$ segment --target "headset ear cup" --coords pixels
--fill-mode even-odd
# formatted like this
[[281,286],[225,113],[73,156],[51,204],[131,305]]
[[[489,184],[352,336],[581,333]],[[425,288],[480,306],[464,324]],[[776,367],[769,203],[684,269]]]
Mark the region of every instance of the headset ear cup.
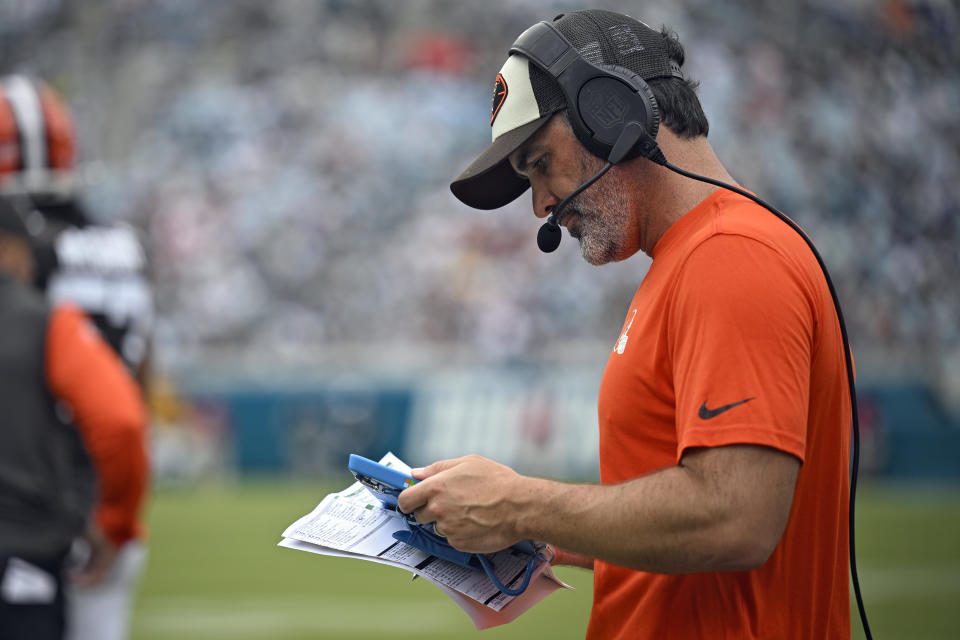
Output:
[[[650,86],[640,75],[622,66],[602,63],[599,67],[628,84],[634,92],[639,100],[635,113],[638,117],[638,121],[651,139],[655,139],[659,129],[660,117],[658,104]],[[641,155],[638,147],[625,156],[625,161]]]
[[611,149],[610,145],[606,145],[595,138],[592,131],[589,126],[585,123],[580,115],[580,111],[575,104],[570,108],[568,108],[569,121],[575,135],[581,144],[592,154],[602,159],[606,158]]
[[[582,144],[595,155],[605,160],[628,123],[636,122],[646,134],[641,137],[651,143],[658,132],[659,110],[650,86],[638,75],[622,67],[614,65],[601,65],[602,70],[608,75],[596,76],[583,83],[576,92],[576,111],[571,113],[571,121],[575,133]],[[641,155],[640,144],[623,158],[631,159]]]

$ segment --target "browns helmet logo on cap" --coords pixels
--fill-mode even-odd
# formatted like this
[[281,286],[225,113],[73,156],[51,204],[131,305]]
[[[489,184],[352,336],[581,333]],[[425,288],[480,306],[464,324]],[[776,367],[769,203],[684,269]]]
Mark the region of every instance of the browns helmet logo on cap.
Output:
[[508,91],[507,85],[501,73],[496,76],[492,105],[491,119],[490,124],[492,126],[502,106],[506,99]]

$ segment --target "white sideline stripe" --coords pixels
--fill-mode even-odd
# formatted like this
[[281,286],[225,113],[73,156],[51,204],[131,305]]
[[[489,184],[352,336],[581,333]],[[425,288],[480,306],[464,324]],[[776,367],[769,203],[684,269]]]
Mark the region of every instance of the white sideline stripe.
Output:
[[960,593],[960,564],[949,563],[938,567],[918,567],[914,566],[896,567],[859,567],[860,586],[865,602],[876,601],[898,601],[952,598],[956,600]]
[[152,598],[140,604],[133,618],[134,638],[140,633],[160,634],[174,638],[200,637],[207,638],[267,638],[278,633],[303,632],[394,632],[398,629],[415,629],[428,632],[464,630],[473,629],[469,619],[456,605],[448,601],[427,602],[415,599],[401,600],[373,599],[357,596],[349,599],[320,596],[312,598],[260,597],[230,599],[222,597],[212,598]]
[[[445,600],[369,598],[357,596],[349,598],[322,596],[252,596],[235,598],[219,595],[208,597],[197,595],[141,598],[133,619],[134,638],[144,633],[152,637],[261,639],[289,633],[346,633],[355,631],[393,633],[398,629],[415,629],[421,632],[465,632],[471,628],[469,620],[457,606]],[[960,564],[949,563],[938,567],[860,567],[860,582],[868,608],[886,602],[904,602],[933,599],[956,600],[960,593]]]
[[[465,614],[451,602],[443,600],[369,598],[359,596],[348,598],[322,596],[310,597],[256,596],[237,598],[222,596],[198,597],[175,596],[141,599],[133,618],[134,638],[140,633],[173,638],[199,637],[210,638],[262,639],[279,633],[316,632],[394,632],[398,629],[416,629],[421,632],[466,631],[471,626]],[[862,589],[867,605],[889,601],[900,602],[934,599],[956,599],[960,594],[960,564],[949,563],[938,567],[861,567],[860,576]]]

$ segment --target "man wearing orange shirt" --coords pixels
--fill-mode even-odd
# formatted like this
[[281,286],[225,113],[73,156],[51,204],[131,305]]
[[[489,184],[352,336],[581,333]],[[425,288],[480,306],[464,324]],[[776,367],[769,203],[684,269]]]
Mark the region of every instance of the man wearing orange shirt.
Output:
[[[147,482],[147,461],[145,444],[146,410],[135,382],[83,313],[67,304],[51,309],[40,294],[32,289],[33,265],[29,237],[20,212],[6,199],[0,199],[0,478],[0,640],[41,640],[62,638],[65,631],[63,566],[74,537],[85,533],[93,550],[87,563],[77,570],[77,580],[96,584],[111,568],[118,545],[134,536]],[[90,515],[95,502],[100,504],[95,515]]]
[[[413,472],[422,481],[400,494],[400,509],[436,526],[459,550],[493,552],[522,539],[544,540],[558,549],[558,561],[594,569],[594,599],[587,636],[596,639],[850,638],[847,554],[848,447],[851,411],[841,331],[825,277],[803,238],[782,221],[743,196],[668,171],[665,161],[710,179],[734,183],[707,141],[708,125],[691,82],[683,76],[684,51],[675,37],[620,14],[583,10],[532,27],[519,38],[496,79],[492,114],[493,144],[450,185],[457,198],[474,208],[493,209],[510,202],[531,186],[534,214],[567,228],[589,264],[600,265],[644,251],[654,259],[629,306],[620,334],[614,337],[598,398],[601,485],[569,484],[524,476],[479,456],[441,461]],[[583,60],[614,73],[638,95],[623,99],[620,90],[593,84]],[[637,96],[650,107],[624,118]],[[600,140],[608,122],[619,122],[616,137]],[[622,125],[633,117],[647,126]]]

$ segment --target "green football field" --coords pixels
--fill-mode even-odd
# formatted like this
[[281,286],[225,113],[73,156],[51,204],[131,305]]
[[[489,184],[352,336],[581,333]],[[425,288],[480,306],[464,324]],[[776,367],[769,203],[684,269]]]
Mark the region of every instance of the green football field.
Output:
[[[327,638],[417,638],[421,640],[477,636],[469,618],[434,586],[401,570],[361,561],[327,557],[275,547],[285,526],[312,509],[326,493],[348,485],[347,476],[334,484],[268,481],[247,481],[190,488],[162,488],[154,492],[149,509],[150,557],[134,612],[133,637],[138,640],[231,639],[289,640]],[[875,637],[887,639],[960,639],[960,491],[866,486],[857,497],[858,559],[867,608]],[[557,591],[513,623],[480,633],[482,638],[583,638],[591,600],[592,580],[590,572],[560,567],[556,573],[577,591]],[[854,638],[863,637],[855,618]]]

